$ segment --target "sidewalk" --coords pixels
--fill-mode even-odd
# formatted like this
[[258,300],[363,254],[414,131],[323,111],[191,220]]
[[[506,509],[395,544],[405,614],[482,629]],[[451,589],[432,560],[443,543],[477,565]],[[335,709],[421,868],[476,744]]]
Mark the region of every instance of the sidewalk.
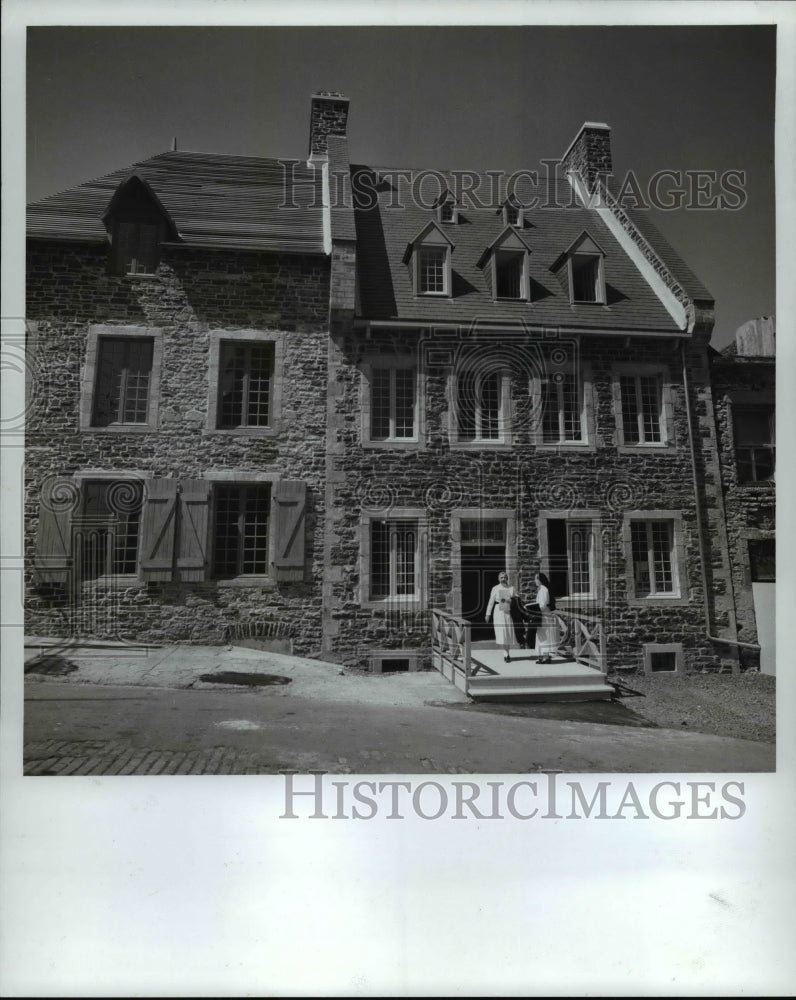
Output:
[[201,677],[229,672],[275,676],[289,679],[290,683],[278,682],[267,690],[274,696],[290,695],[320,698],[324,700],[390,706],[421,706],[427,702],[466,703],[468,699],[436,671],[389,674],[349,674],[338,664],[273,652],[234,646],[135,646],[119,643],[72,645],[71,640],[25,637],[25,675],[27,681],[50,681],[183,689],[224,688],[242,690],[241,685],[202,681]]

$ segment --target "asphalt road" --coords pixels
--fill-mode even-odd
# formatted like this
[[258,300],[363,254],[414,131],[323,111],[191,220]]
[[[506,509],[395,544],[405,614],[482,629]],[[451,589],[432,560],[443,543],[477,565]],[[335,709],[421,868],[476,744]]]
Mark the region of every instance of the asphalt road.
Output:
[[24,773],[32,775],[195,774],[267,774],[287,770],[366,774],[509,774],[556,770],[568,773],[754,772],[774,770],[774,747],[770,744],[639,726],[628,712],[627,725],[580,721],[574,705],[561,712],[563,718],[538,717],[550,713],[459,705],[410,707],[374,706],[280,694],[269,688],[184,690],[43,682],[25,685]]

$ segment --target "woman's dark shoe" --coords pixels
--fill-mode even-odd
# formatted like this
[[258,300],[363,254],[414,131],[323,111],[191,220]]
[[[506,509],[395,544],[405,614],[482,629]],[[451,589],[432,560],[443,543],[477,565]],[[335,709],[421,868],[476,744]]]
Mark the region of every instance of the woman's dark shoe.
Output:
[[510,656],[508,655],[507,654],[504,658],[505,662],[510,662]]

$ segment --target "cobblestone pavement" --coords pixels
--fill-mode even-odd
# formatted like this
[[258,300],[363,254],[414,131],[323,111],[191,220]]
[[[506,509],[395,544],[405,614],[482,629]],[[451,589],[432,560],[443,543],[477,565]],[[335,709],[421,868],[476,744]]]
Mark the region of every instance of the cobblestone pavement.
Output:
[[[23,757],[23,775],[30,776],[200,775],[261,774],[275,772],[274,761],[263,754],[237,750],[221,746],[186,751],[144,750],[113,741],[86,740],[82,741],[56,740],[25,743]],[[386,761],[396,765],[395,773],[409,773],[415,762],[417,755],[362,749],[353,757],[339,757],[327,764],[334,773],[384,773]],[[473,773],[478,769],[463,762],[457,767],[445,766],[430,758],[423,758],[419,761],[424,773]],[[401,767],[401,756],[405,762]]]

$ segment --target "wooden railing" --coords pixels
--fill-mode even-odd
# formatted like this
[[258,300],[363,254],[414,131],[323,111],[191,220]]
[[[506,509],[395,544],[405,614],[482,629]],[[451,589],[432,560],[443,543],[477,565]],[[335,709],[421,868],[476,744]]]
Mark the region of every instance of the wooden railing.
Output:
[[467,695],[471,673],[471,623],[440,609],[431,609],[431,641],[433,665],[448,679],[460,687]]
[[557,610],[552,613],[558,618],[560,625],[559,649],[565,651],[576,661],[599,670],[603,673],[607,673],[606,636],[602,620],[596,617],[578,613]]

